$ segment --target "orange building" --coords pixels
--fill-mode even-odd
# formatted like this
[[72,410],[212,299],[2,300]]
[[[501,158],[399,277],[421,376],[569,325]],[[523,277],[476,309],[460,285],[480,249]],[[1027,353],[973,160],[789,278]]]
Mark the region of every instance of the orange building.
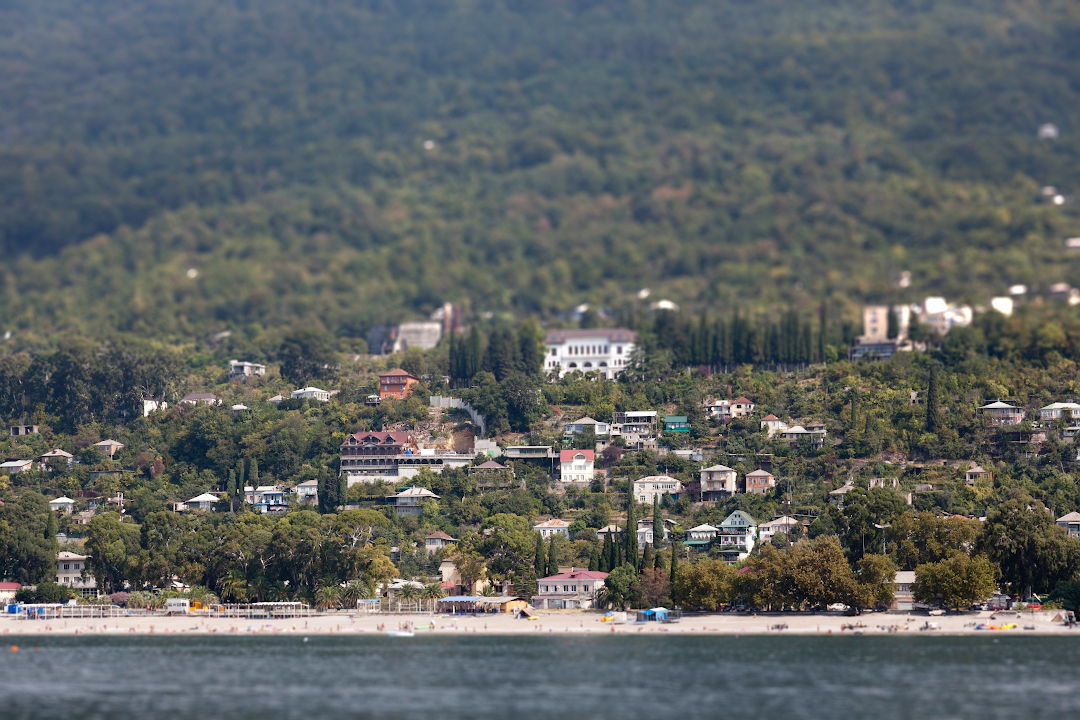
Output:
[[402,369],[394,369],[380,374],[380,399],[392,398],[399,399],[407,398],[411,393],[411,388],[420,383],[419,379]]

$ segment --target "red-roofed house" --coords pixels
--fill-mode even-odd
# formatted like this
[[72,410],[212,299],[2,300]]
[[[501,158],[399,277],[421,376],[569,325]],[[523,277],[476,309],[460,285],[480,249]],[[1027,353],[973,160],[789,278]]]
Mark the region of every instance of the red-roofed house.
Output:
[[399,399],[406,399],[411,393],[412,387],[420,383],[419,379],[402,369],[398,368],[383,373],[379,375],[380,389],[380,399],[392,398]]
[[17,582],[0,582],[0,603],[11,601],[13,601],[16,592],[23,586]]
[[340,464],[341,472],[354,475],[397,475],[398,459],[420,455],[419,448],[412,435],[407,432],[362,432],[349,435],[340,447]]
[[595,606],[597,594],[603,587],[608,573],[573,568],[568,572],[564,572],[537,580],[539,593],[534,599],[535,606],[542,609],[591,608]]
[[592,483],[594,475],[594,450],[590,449],[584,450],[560,450],[560,481],[564,483]]
[[762,429],[766,429],[770,438],[788,429],[789,425],[772,414],[769,414],[760,421],[760,425]]

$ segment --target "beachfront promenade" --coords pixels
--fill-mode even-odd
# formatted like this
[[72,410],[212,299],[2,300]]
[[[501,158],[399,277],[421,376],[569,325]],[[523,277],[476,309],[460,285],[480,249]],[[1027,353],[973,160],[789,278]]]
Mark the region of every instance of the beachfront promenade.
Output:
[[[1068,628],[1059,618],[1061,611],[1010,612],[984,612],[934,617],[911,614],[871,613],[855,617],[811,613],[746,615],[731,613],[691,614],[674,624],[628,622],[620,625],[602,621],[600,612],[568,612],[540,613],[537,620],[519,620],[508,614],[448,615],[327,613],[315,613],[303,618],[258,618],[210,617],[196,613],[174,616],[123,615],[101,618],[16,619],[13,615],[0,618],[0,635],[93,635],[208,634],[377,634],[407,626],[416,628],[416,635],[489,634],[630,634],[649,633],[738,635],[743,634],[884,634],[888,633],[939,634],[1068,634],[1080,631]],[[1004,630],[976,630],[978,624],[1017,627]],[[936,629],[919,630],[929,623]]]

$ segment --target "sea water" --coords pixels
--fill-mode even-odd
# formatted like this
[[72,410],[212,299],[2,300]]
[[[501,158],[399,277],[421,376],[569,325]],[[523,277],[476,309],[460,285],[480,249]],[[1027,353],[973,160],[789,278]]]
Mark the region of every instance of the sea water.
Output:
[[1080,642],[1070,636],[1025,636],[1018,634],[980,637],[925,636],[688,636],[458,636],[391,638],[381,636],[195,637],[5,637],[0,652],[0,718],[306,718],[420,718],[427,720],[463,718],[607,718],[776,720],[870,718],[1080,718]]

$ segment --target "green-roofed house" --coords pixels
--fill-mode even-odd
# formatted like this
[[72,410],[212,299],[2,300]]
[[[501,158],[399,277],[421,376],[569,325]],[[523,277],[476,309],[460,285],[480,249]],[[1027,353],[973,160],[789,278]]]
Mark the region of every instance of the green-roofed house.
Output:
[[687,416],[665,416],[665,432],[690,432],[690,425]]
[[732,563],[748,557],[753,549],[757,536],[757,522],[744,511],[736,510],[727,517],[719,527],[719,534],[714,542],[721,547],[720,551],[726,561]]

